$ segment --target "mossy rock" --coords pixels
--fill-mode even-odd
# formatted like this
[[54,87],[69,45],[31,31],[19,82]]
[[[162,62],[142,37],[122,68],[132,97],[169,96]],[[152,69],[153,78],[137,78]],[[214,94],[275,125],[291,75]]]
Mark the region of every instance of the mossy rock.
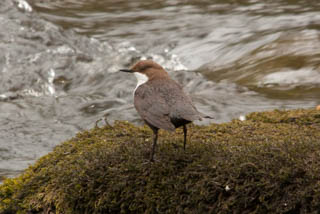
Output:
[[297,110],[284,111],[276,110],[269,112],[264,112],[252,113],[246,118],[253,121],[257,121],[271,123],[293,123],[301,125],[315,124],[319,124],[320,122],[320,111],[318,110],[313,110],[295,109]]
[[175,134],[163,131],[160,132],[155,162],[148,161],[152,138],[152,133],[148,127],[137,127],[127,122],[116,122],[113,127],[108,126],[79,133],[76,137],[57,146],[54,151],[40,159],[17,178],[6,179],[0,187],[0,213],[108,213],[308,213],[320,213],[320,111],[308,110],[278,111],[254,113],[247,116],[248,120],[244,121],[235,120],[229,123],[204,126],[189,125],[187,150],[183,151],[183,133],[178,129]]

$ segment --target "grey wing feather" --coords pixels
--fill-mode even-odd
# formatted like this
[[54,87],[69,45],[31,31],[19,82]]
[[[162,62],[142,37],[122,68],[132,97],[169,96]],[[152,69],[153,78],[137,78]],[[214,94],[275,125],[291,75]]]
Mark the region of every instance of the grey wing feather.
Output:
[[191,99],[188,95],[184,93],[182,88],[179,84],[172,80],[171,84],[170,84],[172,88],[170,89],[171,91],[171,96],[170,101],[171,99],[170,106],[171,118],[183,119],[188,121],[201,120],[202,116],[203,115],[199,112],[198,112],[196,108],[193,104]]
[[139,86],[135,92],[134,100],[134,104],[136,109],[141,117],[148,123],[153,126],[157,128],[161,128],[166,130],[173,131],[175,130],[175,126],[171,123],[169,115],[170,111],[169,107],[164,99],[150,86],[146,84],[142,84],[144,85]]

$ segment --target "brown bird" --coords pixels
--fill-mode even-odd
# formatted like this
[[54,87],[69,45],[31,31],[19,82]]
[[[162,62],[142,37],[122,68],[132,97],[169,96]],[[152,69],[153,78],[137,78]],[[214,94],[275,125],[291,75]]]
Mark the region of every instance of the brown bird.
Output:
[[184,92],[181,86],[175,81],[171,79],[166,71],[158,64],[150,60],[143,60],[138,62],[129,69],[122,69],[119,71],[132,73],[137,77],[138,82],[134,92],[134,106],[139,114],[148,126],[152,129],[154,134],[153,143],[150,159],[152,162],[154,159],[154,155],[158,137],[158,131],[160,128],[165,130],[172,131],[181,126],[183,126],[184,138],[184,150],[186,146],[187,128],[185,125],[195,120],[202,120],[202,118],[213,118],[199,112],[193,104],[191,98],[186,94]]

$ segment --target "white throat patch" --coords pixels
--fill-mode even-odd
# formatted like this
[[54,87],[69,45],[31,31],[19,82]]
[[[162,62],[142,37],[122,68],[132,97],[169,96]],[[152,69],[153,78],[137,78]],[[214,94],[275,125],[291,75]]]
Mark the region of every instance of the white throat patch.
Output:
[[135,77],[136,76],[138,83],[137,81],[137,85],[134,91],[135,94],[135,90],[141,85],[148,81],[148,79],[147,75],[137,72],[134,72]]

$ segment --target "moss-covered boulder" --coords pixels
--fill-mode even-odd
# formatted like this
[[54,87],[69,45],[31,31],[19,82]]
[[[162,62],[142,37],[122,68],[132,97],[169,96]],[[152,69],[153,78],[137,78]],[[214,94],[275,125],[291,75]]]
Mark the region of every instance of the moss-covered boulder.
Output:
[[113,127],[107,126],[80,133],[74,138],[58,146],[50,153],[40,159],[17,178],[6,179],[0,187],[0,213],[153,213],[319,213],[320,207],[320,111],[312,110],[291,110],[248,114],[247,120],[242,122],[237,120],[225,124],[205,126],[190,126],[186,152],[182,149],[183,135],[180,129],[174,134],[162,131],[159,136],[159,145],[156,154],[156,161],[152,163],[148,161],[152,138],[150,129],[146,127],[137,127],[127,122],[117,122]]

